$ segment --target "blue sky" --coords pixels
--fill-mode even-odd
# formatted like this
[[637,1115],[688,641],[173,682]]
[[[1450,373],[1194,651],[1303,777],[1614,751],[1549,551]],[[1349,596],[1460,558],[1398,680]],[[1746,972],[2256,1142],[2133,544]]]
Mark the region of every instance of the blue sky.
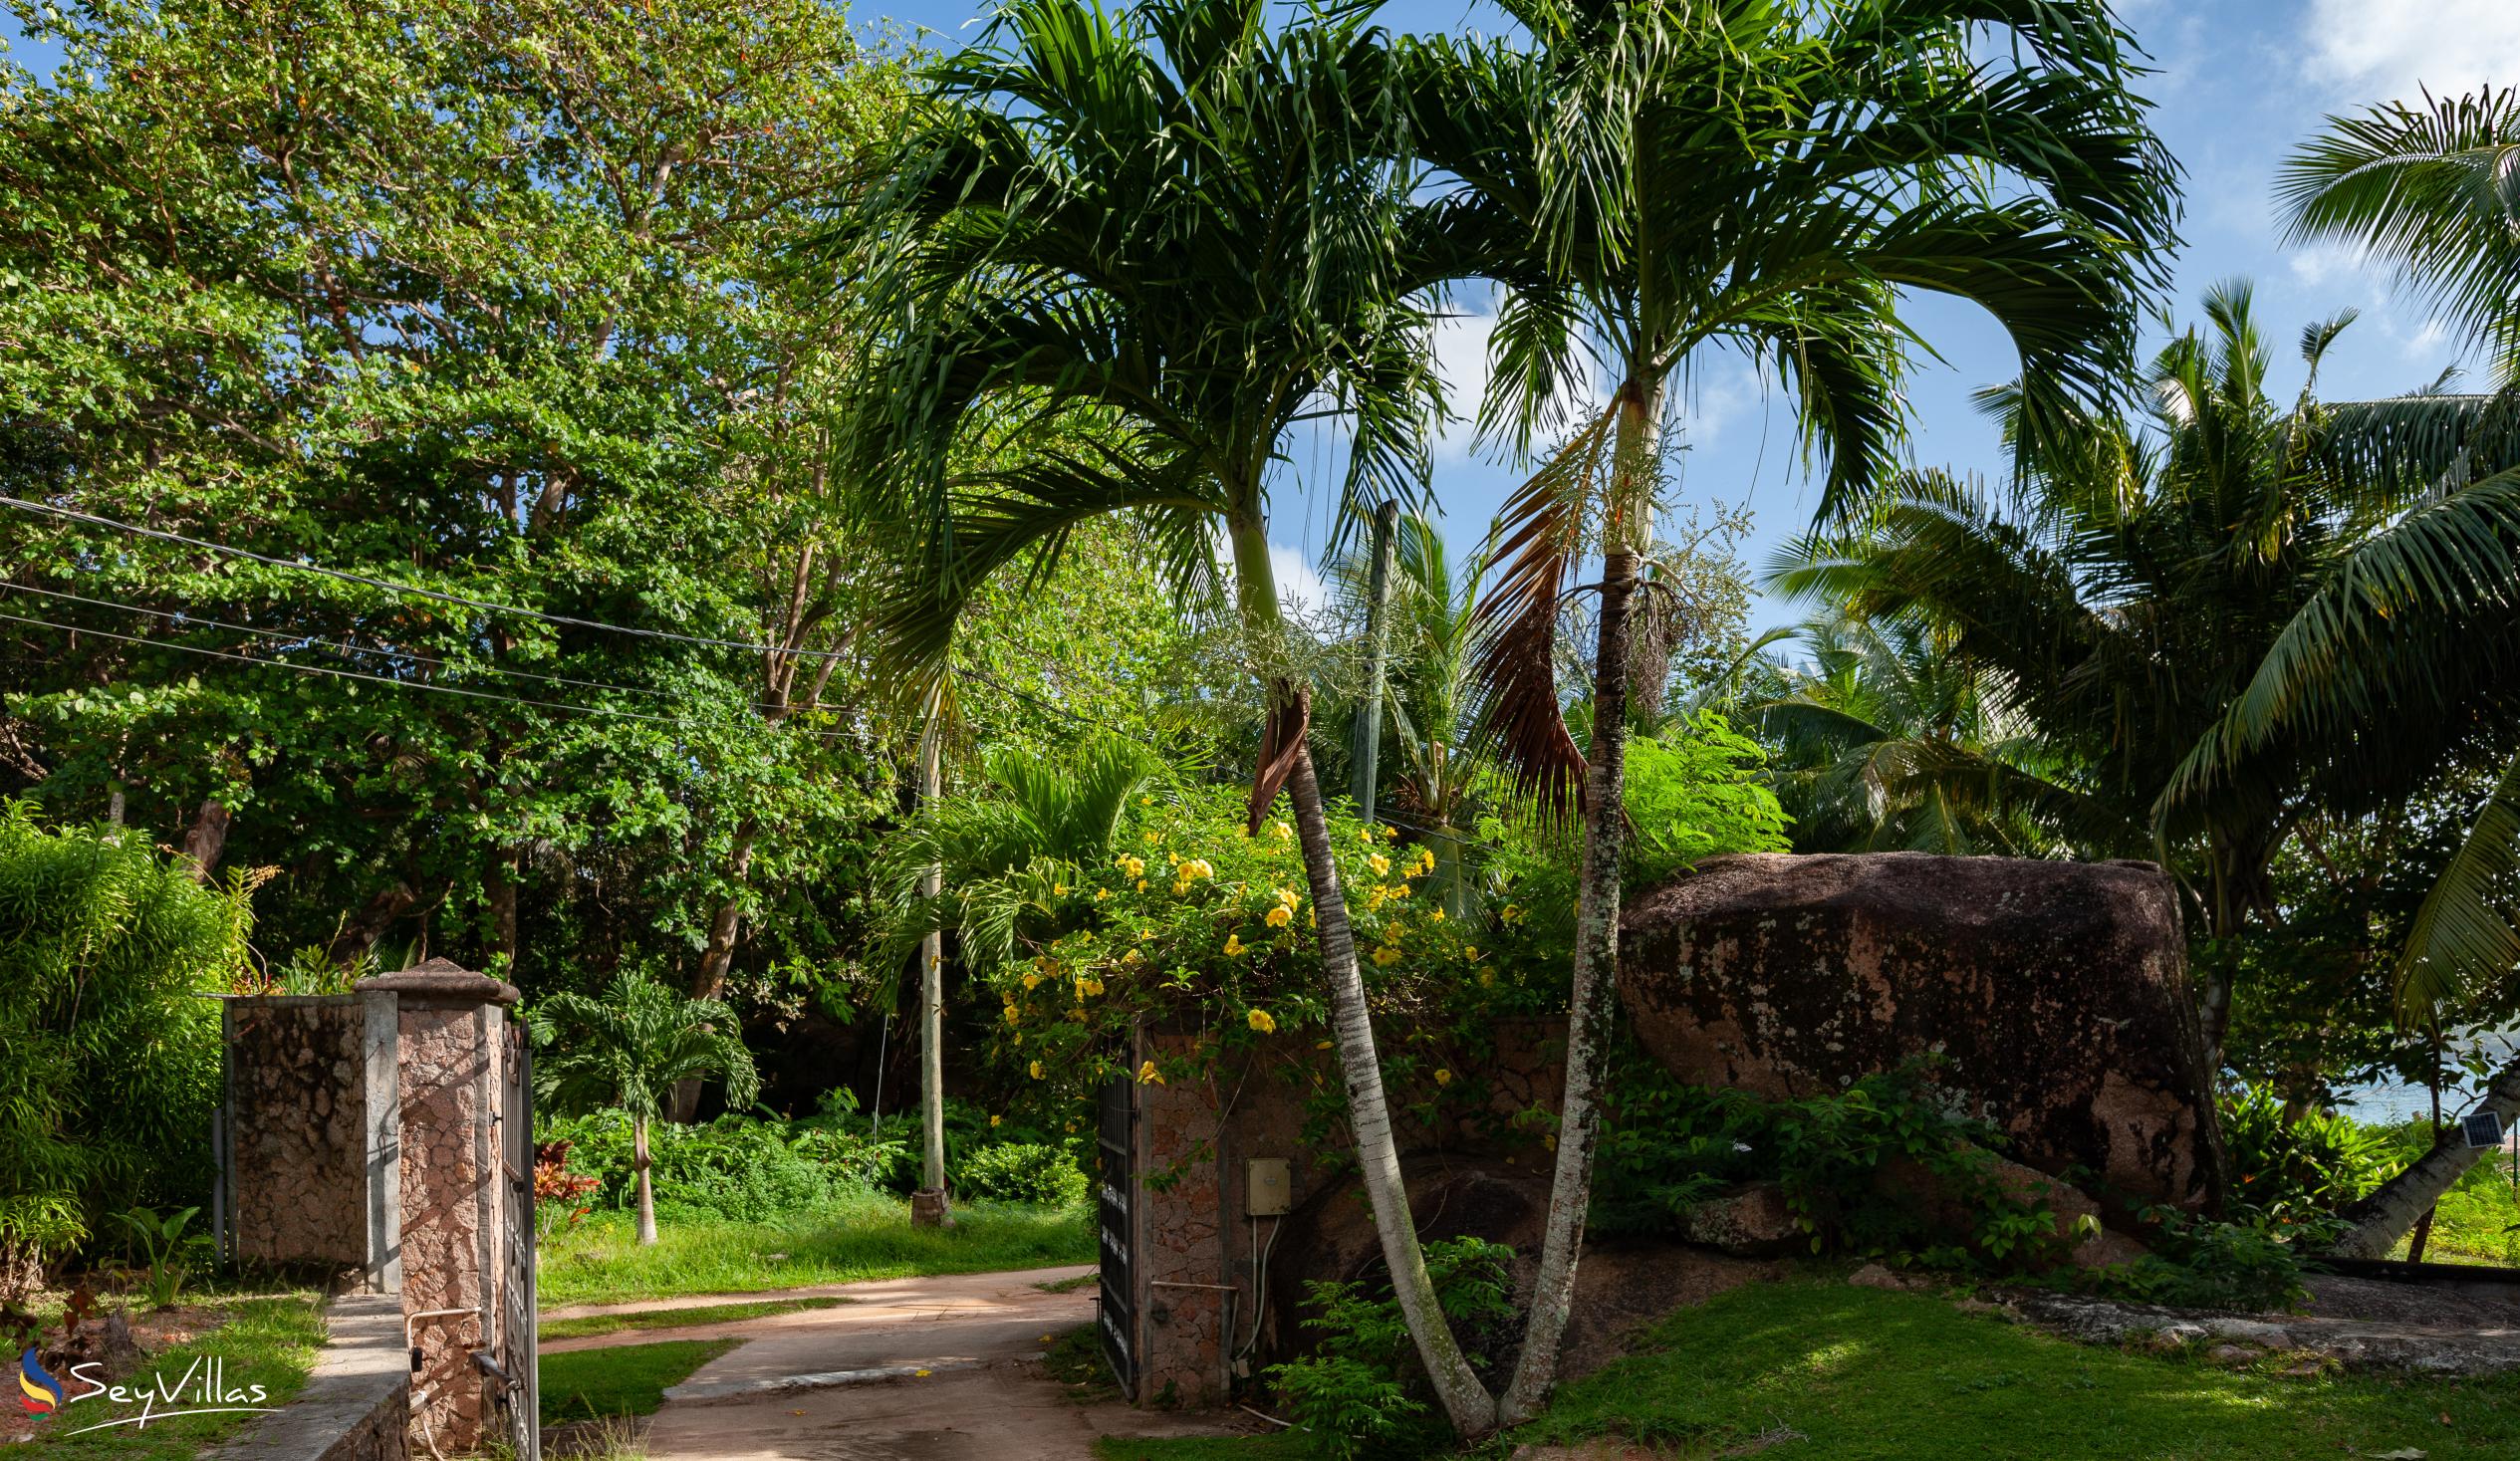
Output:
[[[2212,283],[2245,276],[2257,282],[2259,317],[2271,343],[2290,342],[2302,324],[2351,305],[2364,313],[2324,366],[2322,393],[2331,398],[2396,392],[2430,380],[2460,353],[2418,305],[2395,297],[2388,277],[2343,251],[2283,249],[2274,220],[2270,180],[2282,156],[2329,114],[2392,99],[2520,83],[2520,0],[2123,0],[2119,13],[2154,59],[2155,124],[2187,170],[2186,246],[2176,266],[2176,313],[2183,324]],[[1683,502],[1749,502],[1758,527],[1741,552],[1753,565],[1810,519],[1815,497],[1794,450],[1788,405],[1736,358],[1714,356],[1691,373],[1676,422],[1688,449],[1681,461]],[[1969,392],[2017,372],[2009,342],[1987,318],[1966,306],[1921,300],[1910,317],[1947,363],[1922,366],[1911,390],[1914,461],[1988,473],[2000,467],[1994,430],[1968,406]],[[1439,446],[1434,487],[1449,537],[1462,549],[1475,545],[1519,471],[1474,451],[1464,428]],[[1295,443],[1296,477],[1277,505],[1282,580],[1298,588],[1327,536],[1329,494],[1318,485],[1337,471],[1336,441]],[[852,13],[870,26],[887,18],[942,50],[978,34],[979,0],[859,0]],[[1390,0],[1382,17],[1396,30],[1457,31],[1502,24],[1493,9],[1458,0]],[[1470,399],[1483,375],[1484,325],[1472,298],[1439,340],[1447,376]],[[41,73],[56,59],[0,18],[0,40],[18,41],[11,58]],[[1762,625],[1799,616],[1792,606],[1761,600],[1753,616]],[[2297,362],[2280,349],[2276,385],[2288,393],[2299,381]]]

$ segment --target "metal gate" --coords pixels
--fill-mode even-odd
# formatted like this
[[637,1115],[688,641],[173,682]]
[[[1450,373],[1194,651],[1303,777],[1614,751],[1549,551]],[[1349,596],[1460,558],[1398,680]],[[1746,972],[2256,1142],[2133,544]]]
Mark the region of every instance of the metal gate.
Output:
[[493,1423],[520,1461],[539,1461],[539,1394],[537,1329],[532,1045],[523,1023],[510,1020],[505,1029],[499,1112],[503,1253],[501,1257],[497,1332],[493,1356],[500,1385]]
[[1138,1381],[1132,1246],[1134,1191],[1134,1162],[1135,1116],[1134,1084],[1124,1076],[1107,1083],[1102,1090],[1099,1129],[1100,1252],[1099,1257],[1099,1325],[1103,1352],[1125,1397],[1135,1401]]

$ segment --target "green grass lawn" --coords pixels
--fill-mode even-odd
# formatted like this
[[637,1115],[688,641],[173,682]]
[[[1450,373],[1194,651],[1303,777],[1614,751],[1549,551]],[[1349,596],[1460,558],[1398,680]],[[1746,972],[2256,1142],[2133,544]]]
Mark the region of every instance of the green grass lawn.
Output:
[[2462,1382],[2338,1375],[2309,1377],[2223,1369],[2197,1360],[2086,1347],[1954,1308],[1947,1298],[1854,1288],[1824,1279],[1739,1289],[1662,1324],[1636,1354],[1562,1391],[1541,1421],[1514,1432],[1509,1441],[1560,1441],[1613,1433],[1679,1445],[1678,1455],[1703,1457],[1765,1437],[1781,1438],[1760,1455],[1874,1461],[1912,1458],[2107,1458],[2111,1461],[2250,1461],[2421,1451],[2432,1461],[2520,1456],[2520,1377]]
[[[259,1383],[267,1391],[266,1405],[282,1405],[302,1387],[312,1370],[325,1336],[317,1297],[311,1293],[218,1300],[232,1311],[225,1325],[188,1343],[171,1347],[150,1356],[126,1385],[146,1384],[157,1375],[173,1386],[197,1360],[219,1359],[227,1389],[244,1390]],[[259,1418],[250,1414],[208,1414],[68,1434],[99,1422],[136,1415],[137,1406],[116,1405],[102,1397],[74,1402],[47,1422],[42,1440],[26,1449],[33,1454],[119,1461],[184,1461]]]
[[[2439,1202],[2424,1259],[2431,1262],[2520,1266],[2520,1193],[2515,1192],[2507,1167],[2499,1158],[2478,1164]],[[2401,1240],[2394,1256],[2405,1257],[2407,1244]]]
[[740,1339],[673,1340],[545,1354],[540,1357],[540,1413],[546,1426],[568,1422],[651,1414],[662,1402],[662,1392],[710,1360],[736,1347]]
[[564,1320],[544,1320],[538,1327],[540,1339],[545,1341],[610,1334],[630,1330],[673,1329],[725,1323],[805,1311],[827,1309],[850,1302],[838,1297],[824,1297],[745,1302],[668,1310],[596,1315]]
[[[2194,1359],[2080,1346],[1993,1318],[1960,1313],[1947,1298],[1849,1287],[1831,1280],[1803,1279],[1737,1290],[1659,1325],[1629,1357],[1560,1391],[1547,1415],[1466,1455],[1496,1461],[1521,1444],[1617,1435],[1658,1447],[1674,1459],[1756,1454],[1765,1461],[2241,1461],[2423,1454],[2430,1461],[2505,1461],[2520,1454],[2520,1376],[2464,1381],[2277,1373],[2278,1362],[2235,1371]],[[1105,1461],[1272,1461],[1304,1454],[1302,1437],[1282,1435],[1243,1441],[1104,1442]]]
[[628,1214],[604,1213],[545,1242],[541,1256],[539,1298],[545,1308],[712,1293],[742,1293],[899,1277],[1038,1268],[1092,1262],[1097,1247],[1085,1211],[1016,1204],[976,1204],[956,1209],[957,1227],[950,1232],[910,1228],[906,1202],[884,1195],[868,1195],[758,1223],[660,1219],[659,1244],[639,1249]]

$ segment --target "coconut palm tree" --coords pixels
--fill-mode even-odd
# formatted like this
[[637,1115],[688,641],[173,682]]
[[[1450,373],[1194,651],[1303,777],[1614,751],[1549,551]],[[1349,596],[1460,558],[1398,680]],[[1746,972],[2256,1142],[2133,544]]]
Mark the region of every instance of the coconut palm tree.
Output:
[[[2179,806],[2247,778],[2270,746],[2294,739],[2326,745],[2365,783],[2387,786],[2478,746],[2511,756],[2520,743],[2520,90],[2489,91],[2336,118],[2284,165],[2277,184],[2294,242],[2344,241],[2395,266],[2402,283],[2485,352],[2499,388],[2486,395],[2421,394],[2349,407],[2396,494],[2374,505],[2387,515],[2379,529],[2291,620],[2214,734],[2200,743],[2168,801]],[[2401,1019],[2418,1025],[2457,1013],[2480,983],[2507,985],[2520,961],[2520,934],[2509,914],[2513,873],[2520,868],[2520,757],[2497,780],[2466,840],[2418,910],[2396,968]],[[2346,1256],[2384,1255],[2478,1157],[2454,1132],[2356,1207],[2357,1226],[2335,1245]],[[2509,1122],[2520,1113],[2520,1061],[2490,1081],[2479,1106]]]
[[[1817,598],[1859,618],[1927,623],[1953,664],[1990,678],[2045,742],[2083,768],[2076,785],[2121,825],[2150,828],[2211,938],[2226,938],[2277,915],[2269,868],[2299,820],[2315,806],[2349,817],[2410,791],[2433,773],[2446,726],[2409,727],[2392,740],[2429,740],[2434,752],[2407,759],[2395,780],[2375,776],[2376,753],[2293,733],[2271,738],[2209,780],[2195,780],[2195,755],[2221,728],[2305,609],[2351,577],[2373,543],[2385,541],[2395,489],[2372,472],[2361,421],[2343,423],[2314,397],[2319,365],[2352,320],[2349,314],[2305,329],[2301,344],[2310,378],[2289,407],[2266,393],[2271,359],[2244,285],[2209,292],[2206,323],[2163,348],[2142,379],[2149,408],[2139,420],[2097,419],[2022,454],[2022,483],[2000,494],[1934,473],[1908,474],[1882,501],[1872,531],[1823,543],[1773,576],[1777,588]],[[2231,992],[2219,973],[2208,973],[2200,1013],[2209,1056],[2217,1059]],[[1990,405],[2010,420],[2018,396],[1996,391]]]
[[2122,819],[2075,785],[2078,767],[2042,741],[2034,724],[2007,705],[1995,676],[1946,652],[1936,631],[1913,619],[1865,620],[1823,615],[1804,624],[1794,653],[1771,662],[1741,712],[1776,749],[1771,767],[1799,852],[1917,851],[1953,855],[2120,855],[2142,851],[2147,841],[2142,824]]
[[576,993],[557,994],[539,1002],[528,1018],[537,1045],[546,1049],[535,1070],[538,1097],[557,1113],[574,1114],[608,1108],[624,1110],[632,1122],[632,1158],[637,1210],[637,1243],[648,1246],[657,1242],[647,1133],[679,1081],[723,1078],[729,1106],[748,1106],[759,1093],[758,1075],[733,1013],[720,1001],[685,997],[640,972],[619,973],[600,998]]
[[[1563,444],[1506,506],[1485,662],[1493,734],[1525,786],[1558,807],[1580,797],[1586,819],[1565,1100],[1553,1197],[1530,1327],[1503,1411],[1528,1415],[1548,1389],[1571,1297],[1599,1125],[1595,1106],[1617,950],[1624,761],[1634,610],[1661,488],[1660,430],[1668,381],[1721,347],[1771,365],[1792,395],[1807,446],[1827,456],[1824,511],[1851,509],[1880,477],[1900,427],[1901,290],[1927,290],[1978,302],[2007,329],[2023,358],[2031,425],[2059,424],[2071,402],[2108,399],[2131,357],[2139,299],[2157,283],[2176,208],[2175,168],[2142,121],[2130,43],[2098,3],[2004,6],[1969,0],[1868,0],[1818,7],[1773,0],[1505,0],[1541,49],[1430,38],[1411,49],[1415,122],[1423,154],[1452,177],[1450,228],[1504,291],[1483,421],[1525,447],[1543,429],[1564,429]],[[1597,559],[1592,744],[1580,752],[1565,726],[1554,666],[1559,605]],[[1590,398],[1596,366],[1608,384],[1607,404],[1569,406]]]
[[[891,543],[902,566],[874,625],[887,664],[915,682],[934,679],[976,590],[998,573],[1046,572],[1071,529],[1100,515],[1129,514],[1186,599],[1218,591],[1220,541],[1249,663],[1268,702],[1250,809],[1255,825],[1283,792],[1304,851],[1363,1177],[1403,1314],[1448,1414],[1466,1435],[1492,1428],[1493,1406],[1440,1316],[1407,1207],[1376,1048],[1309,746],[1308,645],[1286,625],[1270,561],[1268,508],[1298,422],[1338,414],[1352,434],[1347,493],[1361,517],[1418,492],[1434,395],[1420,254],[1441,239],[1396,153],[1399,114],[1385,42],[1357,9],[1305,13],[1273,30],[1263,0],[1164,0],[1114,15],[1085,0],[1015,0],[982,44],[936,65],[880,185],[844,219],[833,240],[873,343],[838,464],[864,526]],[[1012,439],[1026,449],[992,457],[990,445]]]

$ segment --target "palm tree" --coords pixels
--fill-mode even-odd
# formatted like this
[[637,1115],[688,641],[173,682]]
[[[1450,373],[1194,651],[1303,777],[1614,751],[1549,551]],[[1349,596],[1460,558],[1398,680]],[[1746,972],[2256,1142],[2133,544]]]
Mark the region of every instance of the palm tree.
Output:
[[[978,588],[1001,571],[1046,572],[1070,530],[1101,515],[1129,514],[1187,600],[1216,592],[1220,537],[1245,645],[1268,705],[1249,808],[1255,826],[1282,792],[1289,797],[1305,855],[1360,1163],[1401,1309],[1449,1415],[1466,1435],[1492,1428],[1493,1407],[1441,1318],[1407,1208],[1371,1024],[1310,751],[1307,646],[1287,628],[1269,560],[1268,505],[1293,425],[1335,412],[1353,432],[1347,493],[1361,517],[1418,490],[1434,393],[1426,309],[1411,301],[1419,247],[1436,241],[1430,211],[1412,201],[1413,173],[1393,160],[1398,115],[1386,48],[1359,11],[1309,12],[1272,31],[1264,0],[1164,0],[1113,16],[1086,0],[1015,0],[982,44],[935,66],[881,185],[840,226],[832,246],[853,274],[871,351],[838,466],[863,523],[892,542],[903,566],[874,624],[887,663],[916,682],[935,676]],[[989,445],[1011,438],[1028,450],[992,458]]]
[[2007,705],[1994,675],[1947,653],[1933,629],[1910,618],[1880,621],[1823,616],[1802,626],[1798,651],[1803,661],[1775,660],[1747,699],[1742,712],[1777,749],[1771,767],[1800,851],[1833,852],[1908,850],[1955,855],[2119,855],[2142,849],[2142,825],[2118,818],[2074,785],[2076,766],[2043,743],[2034,724]]
[[[2520,91],[2504,89],[2340,117],[2290,158],[2278,178],[2293,241],[2346,241],[2395,265],[2402,282],[2486,352],[2500,388],[2484,396],[2430,392],[2352,407],[2396,494],[2374,505],[2385,515],[2377,531],[2295,615],[2213,735],[2198,746],[2169,802],[2183,805],[2245,778],[2272,746],[2299,739],[2327,746],[2366,789],[2402,783],[2466,747],[2511,756],[2520,743]],[[2468,837],[2419,909],[2396,969],[2401,1020],[2419,1024],[2460,1008],[2478,983],[2508,981],[2520,959],[2520,938],[2508,911],[2512,873],[2520,864],[2520,757],[2496,781]],[[2385,1254],[2475,1160],[2479,1150],[2446,1133],[2434,1149],[2356,1206],[2357,1225],[2335,1248],[2349,1257]],[[2509,1122],[2520,1113],[2520,1061],[2491,1080],[2479,1106]]]
[[[2072,402],[2108,399],[2131,353],[2139,297],[2158,282],[2176,208],[2175,171],[2130,94],[2132,45],[2097,4],[1992,7],[1969,0],[1863,0],[1824,7],[1752,0],[1505,0],[1542,51],[1433,38],[1416,45],[1411,86],[1423,153],[1458,181],[1448,200],[1455,235],[1504,289],[1484,423],[1525,445],[1587,391],[1597,362],[1611,386],[1607,405],[1575,411],[1565,442],[1506,506],[1484,671],[1494,690],[1489,723],[1524,785],[1558,808],[1580,794],[1586,820],[1565,1098],[1552,1203],[1531,1322],[1503,1411],[1526,1416],[1548,1390],[1570,1303],[1598,1131],[1596,1103],[1617,951],[1622,791],[1634,610],[1662,481],[1657,441],[1669,379],[1720,345],[1772,365],[1792,392],[1806,443],[1829,457],[1824,511],[1850,509],[1875,481],[1900,428],[1901,289],[1928,290],[1978,302],[2007,328],[2022,356],[2032,422],[2054,424]],[[1599,556],[1591,745],[1581,753],[1566,730],[1554,668],[1558,609],[1582,563]]]
[[[1435,882],[1444,889],[1451,916],[1464,916],[1470,908],[1470,870],[1463,855],[1484,765],[1472,743],[1477,691],[1474,670],[1480,627],[1476,605],[1489,562],[1482,552],[1455,567],[1438,526],[1420,513],[1396,516],[1386,614],[1385,646],[1391,666],[1383,691],[1401,761],[1390,819],[1425,844],[1436,856]],[[1372,585],[1372,555],[1361,550],[1334,558],[1326,572],[1330,584],[1362,615]]]
[[538,1098],[563,1115],[614,1107],[629,1113],[632,1124],[632,1159],[637,1205],[637,1243],[657,1243],[647,1134],[679,1081],[723,1078],[729,1106],[748,1106],[759,1093],[758,1075],[732,1012],[721,1001],[685,997],[640,972],[618,973],[600,998],[565,992],[541,1001],[529,1016],[536,1045],[548,1049],[536,1071]]
[[[2076,439],[2057,436],[2022,453],[2022,481],[2007,501],[1934,472],[1908,475],[1883,500],[1871,532],[1820,545],[1772,581],[1874,622],[1909,618],[1930,626],[1953,662],[1990,678],[2051,748],[2083,769],[2074,784],[2121,826],[2148,827],[2192,898],[2206,936],[2224,939],[2278,915],[2269,871],[2280,847],[2314,806],[2349,817],[2416,786],[2438,761],[2394,783],[2366,776],[2371,754],[2288,734],[2186,791],[2196,754],[2244,697],[2304,608],[2350,575],[2385,523],[2394,489],[2372,471],[2364,426],[2315,400],[2318,365],[2352,319],[2346,314],[2303,331],[2309,379],[2288,409],[2265,392],[2271,361],[2244,285],[2226,285],[2207,295],[2208,326],[2170,342],[2143,377],[2149,413],[2139,421],[2091,419]],[[2209,1061],[2217,1062],[2231,991],[2219,968],[2207,975],[2200,1012]],[[1998,390],[1990,404],[2012,420],[2019,396]],[[2404,729],[2407,742],[2437,735],[2439,726]]]

